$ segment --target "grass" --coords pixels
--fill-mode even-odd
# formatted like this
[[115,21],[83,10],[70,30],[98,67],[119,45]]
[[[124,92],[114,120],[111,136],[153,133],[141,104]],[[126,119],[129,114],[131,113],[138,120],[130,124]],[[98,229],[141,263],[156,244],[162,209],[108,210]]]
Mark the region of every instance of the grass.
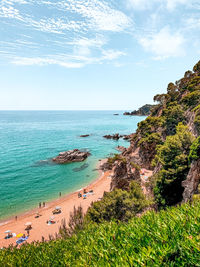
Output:
[[173,207],[163,210],[158,213],[150,211],[140,218],[133,218],[127,223],[108,222],[97,225],[88,225],[86,229],[81,231],[77,234],[65,240],[61,239],[42,243],[31,244],[22,246],[21,249],[14,248],[4,249],[0,251],[0,266],[71,266],[131,266],[200,266],[200,202],[196,201],[192,205],[188,204],[184,204],[178,207]]

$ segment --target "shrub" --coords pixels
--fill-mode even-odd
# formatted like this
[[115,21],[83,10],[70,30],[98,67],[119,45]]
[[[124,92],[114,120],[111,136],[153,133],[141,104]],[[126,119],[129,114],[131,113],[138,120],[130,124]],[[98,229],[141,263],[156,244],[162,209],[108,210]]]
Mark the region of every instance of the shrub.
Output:
[[130,191],[128,192],[120,189],[116,189],[108,193],[105,193],[103,199],[99,201],[94,202],[88,210],[86,216],[86,220],[91,221],[97,223],[104,221],[110,221],[114,219],[118,221],[128,221],[132,217],[136,215],[137,213],[142,211],[149,203],[146,199],[139,184],[137,182],[133,181],[130,186]]

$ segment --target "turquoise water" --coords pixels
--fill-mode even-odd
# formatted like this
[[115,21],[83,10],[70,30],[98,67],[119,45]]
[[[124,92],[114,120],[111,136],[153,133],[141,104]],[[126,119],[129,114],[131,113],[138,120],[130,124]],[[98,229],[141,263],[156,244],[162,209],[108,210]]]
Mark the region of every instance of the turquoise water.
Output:
[[[102,136],[106,134],[118,133],[123,134],[130,134],[136,130],[137,123],[143,119],[142,117],[116,116],[112,115],[118,111],[0,111],[0,219],[4,219],[12,215],[26,211],[31,208],[37,207],[39,202],[48,201],[57,198],[59,193],[66,194],[74,191],[87,185],[97,177],[99,173],[95,169],[99,159],[105,158],[111,153],[118,153],[115,149],[117,145],[123,145],[127,147],[129,143],[123,140],[118,141],[106,140]],[[51,164],[50,158],[55,157],[59,152],[76,148],[89,150],[92,155],[85,161],[81,163],[73,163],[62,165]],[[91,136],[86,138],[80,138],[80,134],[91,134]],[[88,164],[81,171],[76,170],[84,164]]]

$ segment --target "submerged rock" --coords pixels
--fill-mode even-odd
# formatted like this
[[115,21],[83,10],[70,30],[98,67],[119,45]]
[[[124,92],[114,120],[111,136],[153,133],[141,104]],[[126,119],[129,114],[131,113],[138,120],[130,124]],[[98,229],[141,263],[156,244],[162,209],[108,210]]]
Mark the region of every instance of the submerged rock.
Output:
[[82,165],[78,168],[79,167],[76,168],[71,169],[75,172],[77,172],[81,171],[85,169],[90,165],[86,163]]
[[52,161],[57,163],[60,164],[68,163],[73,162],[80,162],[85,160],[90,154],[89,152],[84,152],[77,149],[73,149],[75,150],[64,151],[66,152],[60,152],[58,156],[52,159]]

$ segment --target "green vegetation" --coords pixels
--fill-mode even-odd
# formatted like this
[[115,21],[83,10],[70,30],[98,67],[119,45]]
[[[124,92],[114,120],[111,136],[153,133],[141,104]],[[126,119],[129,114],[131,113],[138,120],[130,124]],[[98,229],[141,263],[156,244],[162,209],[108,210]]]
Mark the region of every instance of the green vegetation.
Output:
[[183,189],[181,183],[186,177],[189,170],[188,158],[189,150],[190,152],[190,147],[194,139],[193,135],[192,135],[187,126],[180,123],[177,127],[176,134],[172,136],[167,136],[165,143],[162,145],[158,146],[157,150],[157,154],[154,161],[154,164],[161,164],[162,166],[161,170],[156,176],[156,185],[154,189],[155,198],[159,206],[166,206],[175,204],[181,201],[182,197]]
[[200,158],[200,135],[192,144],[190,148],[189,159],[190,163],[192,160],[196,160]]
[[199,104],[200,104],[200,91],[196,91],[189,93],[183,97],[182,101],[186,106],[188,108],[193,108]]
[[181,122],[183,123],[185,120],[184,114],[184,110],[183,110],[181,105],[180,105],[176,102],[170,102],[170,103],[167,108],[164,109],[162,114],[165,118],[165,122],[166,132],[167,135],[174,135],[176,132],[176,127],[180,121]]
[[179,207],[172,207],[157,213],[153,211],[148,212],[140,218],[133,218],[127,223],[108,222],[100,224],[92,224],[83,230],[69,238],[53,240],[53,241],[22,246],[21,249],[13,248],[0,251],[0,266],[38,266],[70,266],[119,266],[123,267],[130,266],[167,266],[199,266],[200,250],[199,246],[200,242],[200,201],[195,201],[192,205],[186,204]]
[[86,217],[86,220],[92,221],[98,223],[105,221],[110,221],[113,219],[119,221],[127,221],[138,213],[144,210],[150,203],[145,197],[140,186],[137,182],[133,181],[130,186],[130,190],[128,192],[124,190],[119,189],[115,189],[115,190],[111,192],[105,193],[103,199],[100,201],[94,202],[88,210]]
[[111,165],[116,161],[121,161],[125,163],[126,163],[126,159],[124,158],[119,154],[116,154],[112,157],[108,158],[108,164]]

